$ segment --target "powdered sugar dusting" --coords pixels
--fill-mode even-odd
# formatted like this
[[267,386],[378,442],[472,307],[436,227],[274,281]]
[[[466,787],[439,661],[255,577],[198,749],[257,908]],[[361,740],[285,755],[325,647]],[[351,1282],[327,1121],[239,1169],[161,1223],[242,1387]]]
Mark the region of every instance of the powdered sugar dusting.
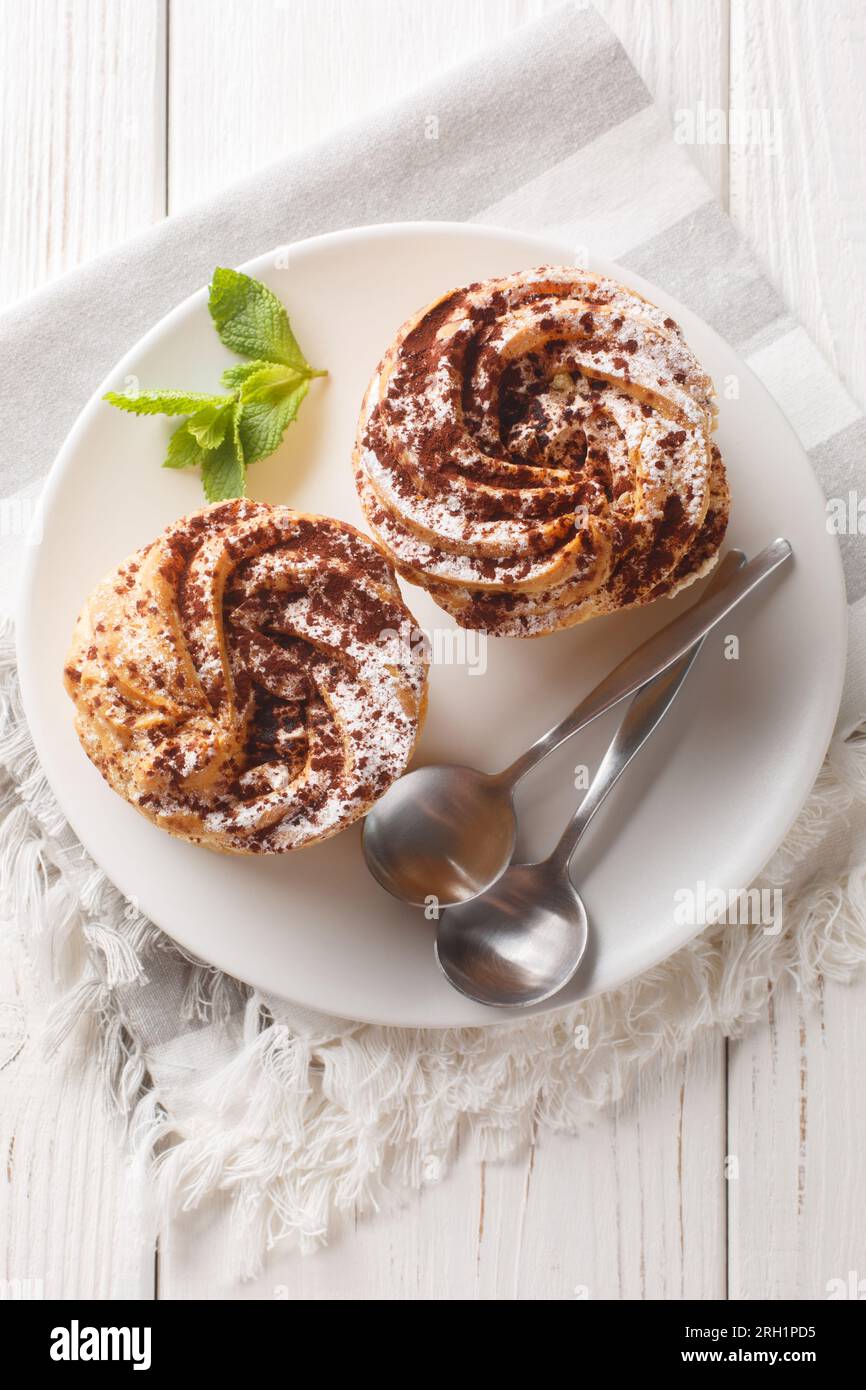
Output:
[[173,525],[151,546],[133,556],[98,587],[79,617],[66,670],[67,689],[76,703],[76,725],[85,750],[112,786],[152,820],[177,835],[215,848],[244,854],[288,851],[333,833],[359,817],[405,768],[415,743],[426,697],[426,667],[421,650],[407,643],[396,659],[386,636],[410,619],[385,556],[365,535],[339,522],[239,499],[206,509]]
[[454,291],[406,323],[374,376],[362,409],[355,455],[356,485],[369,522],[405,576],[424,585],[459,622],[503,634],[534,635],[675,590],[717,553],[729,510],[724,468],[711,438],[716,418],[712,383],[685,342],[677,324],[654,305],[616,282],[568,267],[542,268]]

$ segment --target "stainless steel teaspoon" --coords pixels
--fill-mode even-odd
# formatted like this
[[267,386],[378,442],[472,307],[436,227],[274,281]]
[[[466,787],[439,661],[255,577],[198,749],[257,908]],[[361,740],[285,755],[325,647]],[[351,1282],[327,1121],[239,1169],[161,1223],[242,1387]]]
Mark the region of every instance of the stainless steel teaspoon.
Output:
[[400,899],[419,906],[434,897],[441,908],[471,900],[491,886],[505,870],[512,857],[516,835],[513,793],[522,776],[563,742],[671,666],[792,554],[788,541],[778,538],[720,587],[704,593],[699,601],[632,652],[566,717],[505,770],[492,776],[464,765],[435,765],[419,768],[399,779],[369,812],[364,825],[363,847],[369,870],[384,888]]

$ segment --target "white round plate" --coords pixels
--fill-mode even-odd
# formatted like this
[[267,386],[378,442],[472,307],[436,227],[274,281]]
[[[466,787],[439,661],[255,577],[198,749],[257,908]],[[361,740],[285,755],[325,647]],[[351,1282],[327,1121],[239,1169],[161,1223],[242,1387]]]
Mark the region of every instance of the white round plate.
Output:
[[[173,421],[126,416],[99,399],[109,387],[215,389],[221,369],[234,359],[216,339],[203,288],[156,325],[128,354],[85,407],[54,465],[45,493],[42,542],[31,551],[19,629],[20,666],[26,708],[39,756],[64,811],[89,852],[124,893],[185,948],[261,989],[335,1015],[395,1025],[436,1026],[501,1023],[510,1014],[474,1004],[449,988],[433,960],[434,922],[390,898],[369,876],[361,856],[359,824],[323,845],[268,859],[221,856],[172,838],[154,827],[108,789],[79,746],[60,675],[73,622],[82,601],[103,574],[174,519],[204,504],[199,477],[160,468]],[[792,429],[748,368],[710,328],[663,292],[613,265],[595,266],[631,285],[674,314],[722,393],[719,435],[734,499],[728,542],[752,554],[778,534],[791,539],[796,559],[718,635],[710,638],[674,709],[599,815],[573,866],[589,915],[591,945],[571,988],[541,1007],[546,1010],[619,985],[676,950],[701,928],[675,913],[676,891],[746,886],[779,843],[813,784],[831,733],[843,676],[846,610],[838,547],[825,528],[823,497]],[[308,360],[331,373],[313,388],[277,454],[249,470],[250,495],[363,524],[349,463],[357,414],[369,374],[407,315],[452,286],[537,265],[569,261],[569,251],[553,243],[484,227],[431,223],[380,226],[329,234],[262,257],[243,268],[268,283],[285,304]],[[569,710],[627,651],[693,601],[694,593],[538,640],[449,640],[453,624],[422,591],[404,585],[408,604],[439,650],[418,761],[456,761],[497,770]],[[524,858],[545,853],[577,803],[575,768],[595,765],[616,721],[613,715],[549,759],[520,789]],[[725,659],[723,637],[739,636],[739,660]]]

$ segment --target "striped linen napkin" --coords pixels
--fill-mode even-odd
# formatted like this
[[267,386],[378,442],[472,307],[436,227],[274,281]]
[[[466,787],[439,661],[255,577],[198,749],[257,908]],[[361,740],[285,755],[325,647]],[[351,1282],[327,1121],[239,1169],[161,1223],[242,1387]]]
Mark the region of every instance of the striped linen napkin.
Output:
[[[255,991],[188,957],[123,900],[75,842],[38,770],[18,699],[11,642],[3,651],[3,825],[0,834],[8,914],[33,927],[28,942],[84,940],[85,966],[56,1013],[51,1039],[57,1043],[85,1014],[97,1019],[106,1084],[129,1117],[138,1152],[149,1157],[159,1144],[154,1176],[160,1214],[221,1189],[234,1195],[240,1262],[253,1270],[266,1244],[288,1235],[308,1250],[325,1238],[336,1212],[375,1205],[383,1190],[419,1186],[444,1174],[461,1124],[473,1130],[488,1158],[512,1152],[529,1134],[533,1121],[575,1129],[591,1110],[621,1095],[641,1066],[667,1064],[706,1027],[742,1028],[765,1004],[767,983],[792,970],[807,990],[822,973],[846,979],[866,956],[866,769],[859,720],[866,711],[866,551],[856,534],[841,537],[850,606],[850,664],[838,729],[818,786],[763,880],[786,888],[785,931],[777,937],[738,926],[710,929],[669,961],[616,993],[518,1024],[443,1032],[388,1029],[316,1015]],[[175,304],[207,281],[214,264],[238,263],[293,240],[347,226],[395,220],[459,219],[547,234],[618,261],[686,303],[735,346],[788,414],[829,497],[847,499],[866,449],[866,422],[716,202],[605,23],[583,4],[569,4],[387,111],[272,168],[61,279],[0,319],[0,399],[3,411],[5,520],[0,559],[6,577],[15,576],[22,539],[16,532],[78,410],[128,346]],[[592,1047],[574,1046],[581,1027],[588,1027]]]

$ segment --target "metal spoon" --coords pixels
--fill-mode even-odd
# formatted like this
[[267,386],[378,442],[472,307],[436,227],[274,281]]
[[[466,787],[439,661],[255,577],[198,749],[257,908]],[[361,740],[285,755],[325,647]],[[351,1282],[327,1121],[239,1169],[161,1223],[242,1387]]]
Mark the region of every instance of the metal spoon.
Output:
[[793,553],[787,540],[777,539],[735,575],[721,566],[720,586],[707,590],[699,601],[632,652],[566,717],[505,770],[492,776],[466,766],[433,765],[417,769],[398,780],[372,809],[365,820],[362,843],[368,867],[380,884],[396,897],[418,906],[435,899],[440,908],[471,900],[491,886],[505,870],[513,855],[516,833],[513,792],[525,773],[571,736],[672,665]]
[[[550,856],[539,863],[512,865],[485,894],[445,911],[437,929],[436,956],[444,975],[458,991],[479,1002],[494,1006],[525,1006],[543,1001],[564,987],[576,972],[586,948],[588,931],[585,907],[569,876],[569,865],[589,824],[633,758],[659,724],[676,697],[706,639],[700,639],[686,655],[645,686],[634,697],[582,801]],[[725,558],[707,592],[716,591],[746,558],[735,550]]]

